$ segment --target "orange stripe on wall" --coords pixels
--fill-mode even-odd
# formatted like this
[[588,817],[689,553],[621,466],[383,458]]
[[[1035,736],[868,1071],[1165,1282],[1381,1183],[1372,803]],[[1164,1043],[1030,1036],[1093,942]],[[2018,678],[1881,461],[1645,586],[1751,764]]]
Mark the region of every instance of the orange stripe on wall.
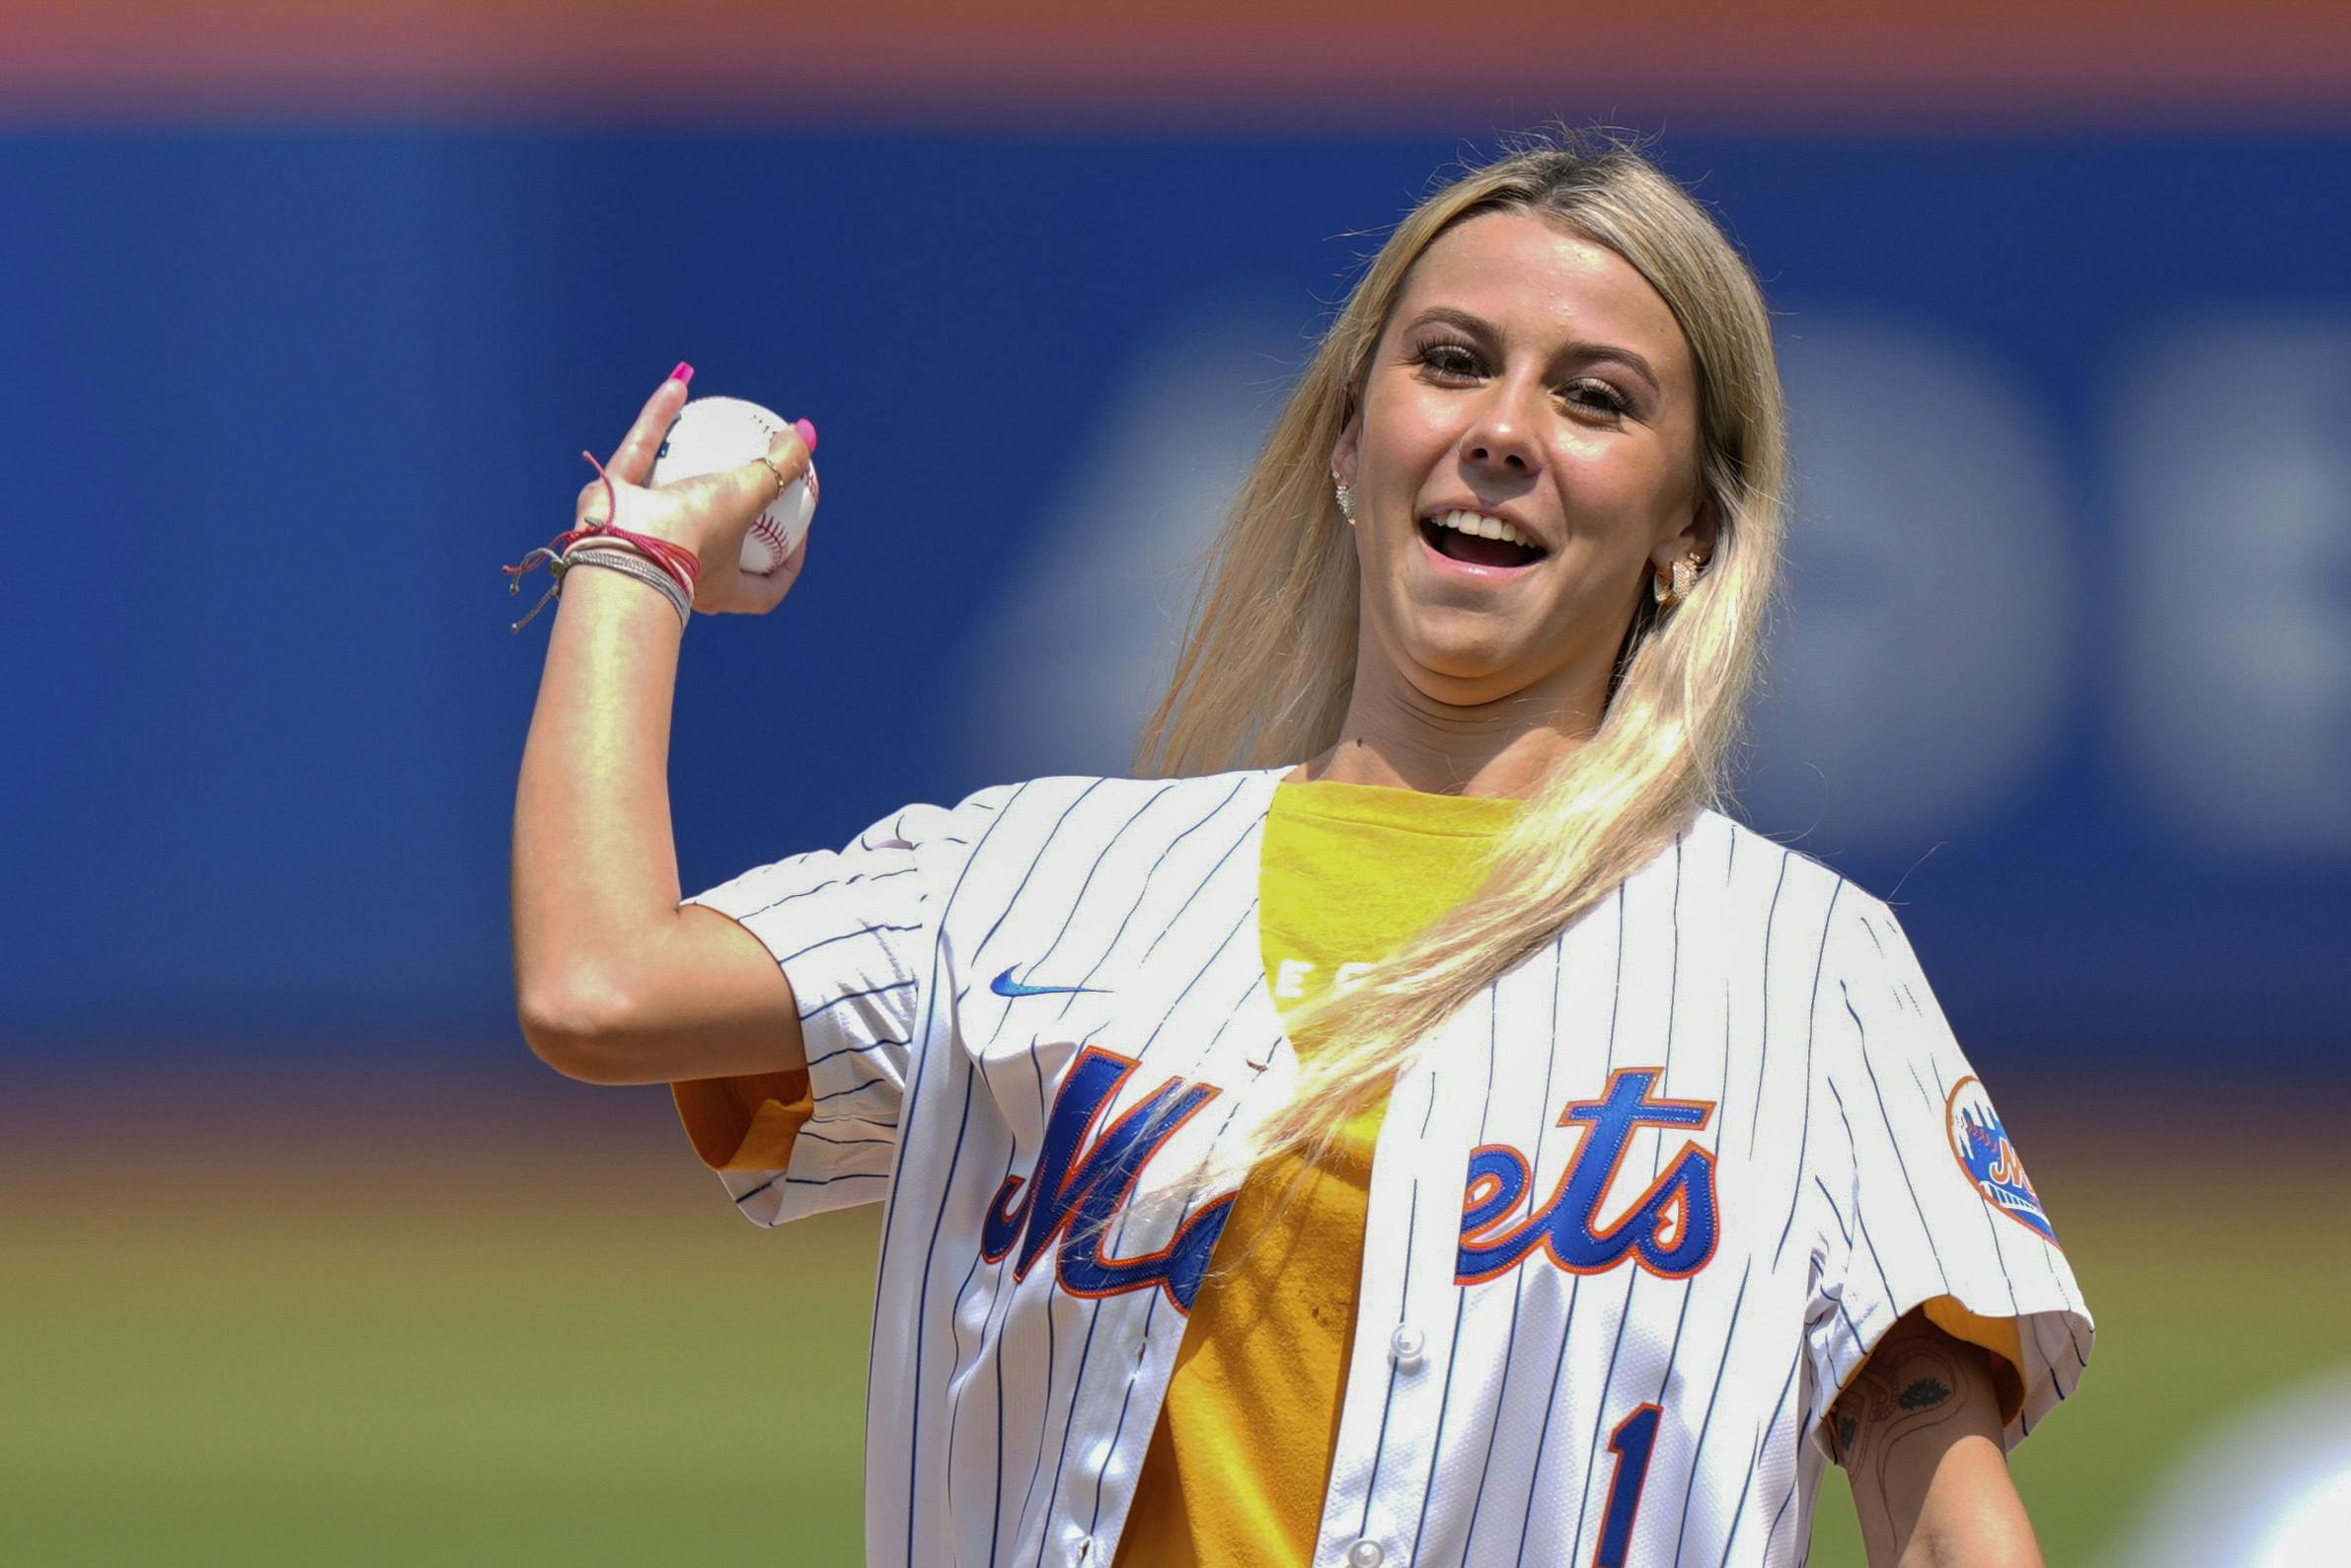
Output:
[[137,0],[34,6],[0,8],[0,112],[22,119],[284,113],[903,121],[1275,122],[1338,126],[1513,123],[1556,110],[1578,117],[1906,121],[2340,123],[2351,119],[2351,5],[2335,0],[2164,4],[2148,0],[1976,0],[1928,8],[1830,0],[1588,9],[1564,4],[1195,0],[1183,5],[1022,0],[960,9],[915,0],[817,0],[793,6],[724,0],[655,6],[522,0],[378,0],[336,6],[275,0]]

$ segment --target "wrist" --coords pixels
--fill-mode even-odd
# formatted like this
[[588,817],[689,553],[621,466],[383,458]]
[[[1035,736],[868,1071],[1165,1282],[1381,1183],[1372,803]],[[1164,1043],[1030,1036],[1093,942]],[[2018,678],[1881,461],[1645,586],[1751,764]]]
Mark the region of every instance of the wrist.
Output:
[[655,597],[667,604],[682,634],[691,617],[690,588],[667,563],[657,560],[632,543],[599,535],[571,544],[558,563],[560,593],[567,596],[584,582],[600,584],[592,591],[605,598],[614,590],[601,585],[615,578],[627,578],[642,586],[635,589],[621,588],[623,596],[648,606]]

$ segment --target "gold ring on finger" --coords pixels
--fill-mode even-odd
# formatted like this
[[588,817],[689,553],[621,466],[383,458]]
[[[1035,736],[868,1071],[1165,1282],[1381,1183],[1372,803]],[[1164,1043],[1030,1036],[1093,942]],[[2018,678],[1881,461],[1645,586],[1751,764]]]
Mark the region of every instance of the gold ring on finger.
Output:
[[779,496],[789,483],[784,472],[769,455],[762,454],[754,460],[766,467],[777,480]]

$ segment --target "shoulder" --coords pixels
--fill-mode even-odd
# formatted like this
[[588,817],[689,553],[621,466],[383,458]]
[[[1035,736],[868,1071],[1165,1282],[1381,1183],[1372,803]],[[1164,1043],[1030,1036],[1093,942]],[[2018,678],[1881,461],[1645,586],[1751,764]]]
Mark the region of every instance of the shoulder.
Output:
[[1052,776],[989,786],[970,795],[952,810],[966,820],[1008,816],[1007,829],[1017,825],[1032,833],[1045,824],[1080,827],[1129,819],[1144,808],[1164,802],[1170,810],[1195,804],[1209,810],[1228,804],[1262,816],[1283,770],[1263,769],[1183,778],[1150,779],[1084,776]]
[[1262,823],[1281,770],[1253,770],[1216,775],[1172,779],[1054,776],[988,786],[948,809],[909,808],[911,812],[933,811],[916,824],[986,864],[974,870],[983,875],[1020,866],[1045,856],[1083,858],[1116,843],[1129,848],[1163,838],[1177,838],[1217,817],[1240,831]]
[[1052,952],[1067,939],[1127,930],[1166,930],[1254,896],[1260,837],[1276,775],[1242,773],[1198,778],[1149,780],[1070,776],[1040,778],[977,792],[960,805],[956,847],[931,859],[929,883],[941,899],[939,926],[954,949],[975,965],[997,964],[999,952],[1025,959]]
[[1699,812],[1674,846],[1688,906],[1703,912],[1710,927],[1756,957],[1815,966],[1831,991],[1838,981],[1875,987],[1912,983],[1918,962],[1893,906],[1820,860],[1772,839],[1722,813],[1711,809]]
[[1702,808],[1675,844],[1684,876],[1717,892],[1717,901],[1724,910],[1760,920],[1770,920],[1775,912],[1792,907],[1835,913],[1841,925],[1871,921],[1892,923],[1889,906],[1821,860],[1764,835],[1720,811]]

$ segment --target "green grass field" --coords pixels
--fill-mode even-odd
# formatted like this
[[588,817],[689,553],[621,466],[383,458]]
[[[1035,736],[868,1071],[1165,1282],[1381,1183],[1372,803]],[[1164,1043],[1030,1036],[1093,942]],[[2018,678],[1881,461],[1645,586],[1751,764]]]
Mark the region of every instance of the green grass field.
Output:
[[[9,1140],[0,1317],[11,1369],[0,1429],[0,1517],[11,1563],[650,1564],[692,1560],[824,1565],[859,1561],[861,1420],[873,1210],[766,1234],[736,1220],[684,1146],[659,1095],[583,1091],[553,1082],[521,1134],[479,1112],[445,1126],[428,1104],[373,1117],[362,1149],[337,1146],[321,1113],[192,1122],[179,1143],[123,1160],[29,1134]],[[2351,1185],[2340,1160],[2213,1161],[2192,1179],[2149,1160],[2078,1150],[2034,1164],[2101,1326],[2085,1388],[2018,1455],[2017,1474],[2053,1564],[2090,1563],[2160,1473],[2217,1414],[2351,1359],[2338,1305],[2351,1295],[2351,1232],[2307,1218],[2339,1211]],[[1841,1481],[1831,1472],[1812,1562],[1834,1568],[1861,1562]]]

